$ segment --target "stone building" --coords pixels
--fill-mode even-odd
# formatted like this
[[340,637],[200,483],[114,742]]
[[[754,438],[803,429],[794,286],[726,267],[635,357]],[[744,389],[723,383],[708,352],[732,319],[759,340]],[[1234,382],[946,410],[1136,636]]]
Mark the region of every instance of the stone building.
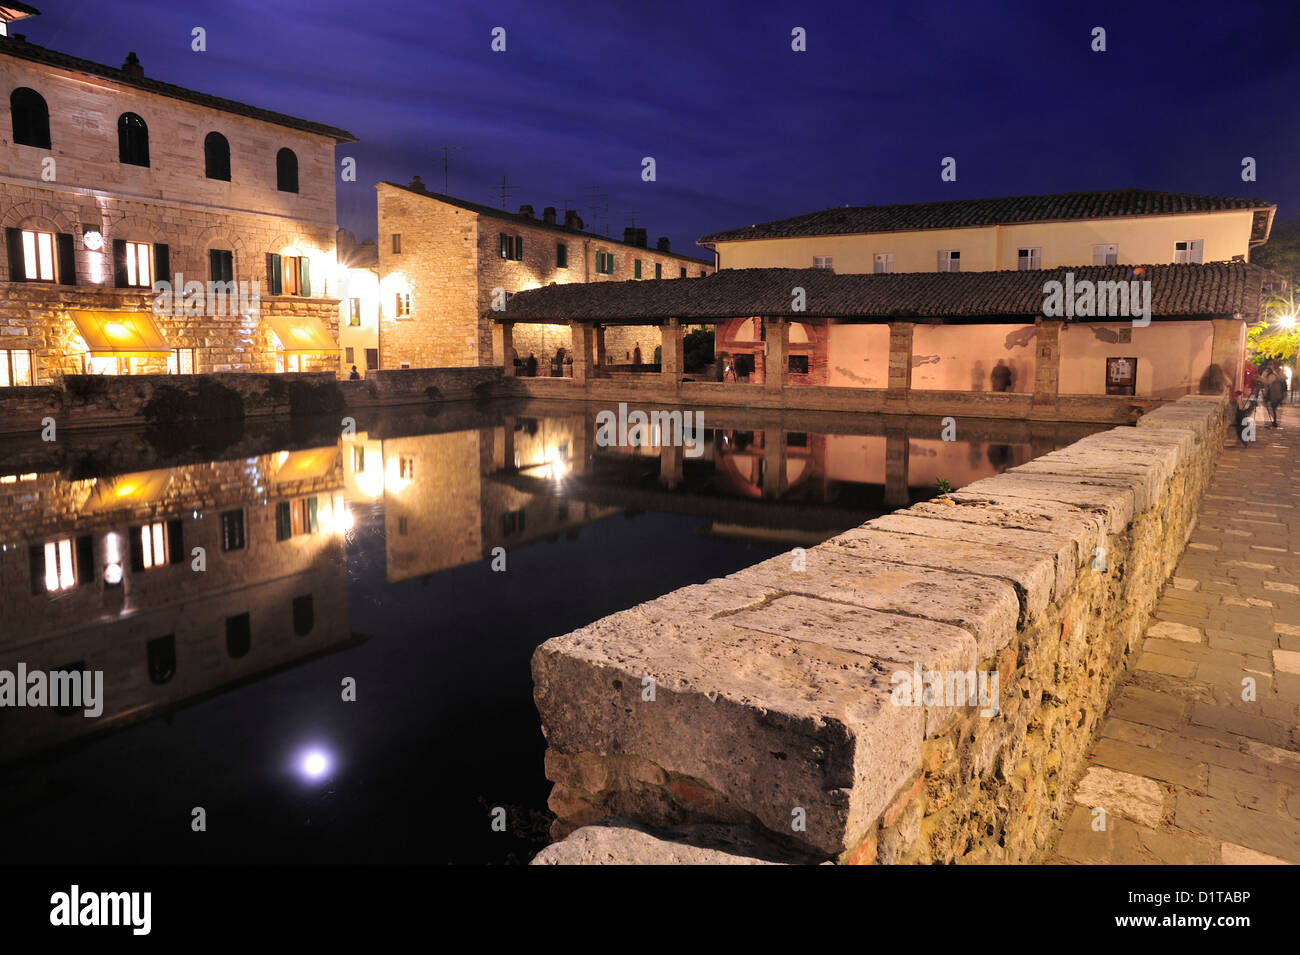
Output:
[[[337,370],[338,278],[335,259],[335,145],[355,140],[342,130],[183,88],[147,76],[134,52],[119,69],[46,49],[8,31],[0,40],[0,77],[10,113],[0,126],[0,212],[8,253],[0,262],[0,385],[52,383],[62,375],[88,373]],[[0,9],[0,19],[17,20],[13,4]]]
[[[571,210],[560,221],[554,208],[546,207],[538,219],[531,205],[523,205],[518,214],[428,191],[418,177],[406,187],[386,181],[377,184],[380,294],[380,355],[382,368],[491,365],[502,360],[501,338],[492,321],[493,310],[517,292],[550,284],[587,283],[628,280],[671,280],[706,276],[714,271],[711,262],[670,252],[666,238],[649,248],[644,229],[625,229],[623,242],[583,230],[583,221]],[[552,360],[569,349],[568,328],[541,325],[521,331],[513,346],[520,356],[536,355],[541,377],[553,370]],[[660,341],[656,330],[650,328],[644,336],[618,331],[607,338],[605,359],[610,365],[633,364],[638,347],[643,364],[650,365]],[[561,359],[555,370],[562,375],[567,367]]]
[[374,240],[367,238],[358,242],[350,232],[340,229],[338,234],[337,253],[339,272],[339,323],[340,375],[347,377],[354,365],[363,379],[367,371],[379,368],[379,345],[378,250]]

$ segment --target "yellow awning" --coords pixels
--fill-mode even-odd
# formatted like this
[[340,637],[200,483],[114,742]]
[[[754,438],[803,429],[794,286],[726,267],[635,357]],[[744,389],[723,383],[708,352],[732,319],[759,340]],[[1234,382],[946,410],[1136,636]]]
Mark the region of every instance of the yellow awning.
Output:
[[131,473],[109,478],[97,479],[92,493],[82,508],[82,512],[103,512],[155,502],[162,498],[170,483],[172,471],[166,469]]
[[100,353],[116,355],[165,353],[171,350],[149,313],[73,311],[71,315],[73,321],[92,354]]
[[290,352],[337,352],[339,347],[319,320],[309,317],[294,318],[268,317],[263,320],[279,340],[282,350]]
[[323,478],[331,475],[336,467],[339,451],[337,445],[319,448],[289,452],[281,452],[282,458],[272,479],[274,483]]

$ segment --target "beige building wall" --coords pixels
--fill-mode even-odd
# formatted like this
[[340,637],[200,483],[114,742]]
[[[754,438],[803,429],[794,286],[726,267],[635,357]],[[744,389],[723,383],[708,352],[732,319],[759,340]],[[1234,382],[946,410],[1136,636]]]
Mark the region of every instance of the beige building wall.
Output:
[[843,324],[831,322],[828,326],[828,384],[832,386],[886,389],[888,382],[889,327],[884,324]]
[[1232,210],[1212,213],[1085,220],[885,233],[725,241],[717,243],[722,268],[780,267],[813,268],[814,257],[831,256],[833,270],[841,274],[873,272],[876,253],[892,253],[894,272],[937,272],[939,250],[958,250],[961,271],[1016,270],[1019,248],[1041,248],[1043,269],[1074,265],[1091,265],[1093,245],[1117,243],[1119,264],[1157,264],[1174,262],[1175,241],[1204,239],[1203,262],[1230,260],[1235,255],[1249,256],[1253,210]]
[[1036,330],[1034,325],[932,325],[918,324],[914,327],[912,354],[912,386],[913,390],[993,391],[991,373],[1000,361],[1012,370],[1010,392],[1032,393],[1034,387]]
[[[363,378],[366,374],[366,349],[379,349],[379,285],[377,269],[350,268],[341,270],[338,316],[340,375],[346,378],[354,364]],[[360,311],[360,326],[350,325],[352,299],[357,299]],[[348,349],[352,349],[352,358],[348,358]]]
[[1214,329],[1211,321],[1195,322],[1153,322],[1147,327],[1133,327],[1132,323],[1067,324],[1062,327],[1059,394],[1105,394],[1105,367],[1107,357],[1137,357],[1136,395],[1161,398],[1174,398],[1199,392],[1203,382],[1208,382]]

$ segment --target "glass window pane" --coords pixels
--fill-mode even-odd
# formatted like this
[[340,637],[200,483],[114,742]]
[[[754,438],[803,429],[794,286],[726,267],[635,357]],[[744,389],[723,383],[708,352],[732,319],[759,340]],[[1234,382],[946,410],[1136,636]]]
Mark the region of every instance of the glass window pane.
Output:
[[37,278],[39,273],[36,245],[36,236],[34,232],[24,230],[22,237],[24,254],[25,276],[29,281]]
[[8,382],[14,385],[33,385],[31,370],[31,352],[23,350],[11,352],[12,364],[12,379]]

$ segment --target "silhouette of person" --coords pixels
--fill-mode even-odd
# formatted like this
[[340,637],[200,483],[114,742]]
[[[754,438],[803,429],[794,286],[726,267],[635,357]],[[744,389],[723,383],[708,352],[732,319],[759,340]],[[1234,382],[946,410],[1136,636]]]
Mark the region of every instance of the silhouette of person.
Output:
[[1012,370],[1006,363],[1005,359],[999,359],[991,372],[991,378],[992,390],[996,392],[1005,392],[1010,391],[1013,378]]

